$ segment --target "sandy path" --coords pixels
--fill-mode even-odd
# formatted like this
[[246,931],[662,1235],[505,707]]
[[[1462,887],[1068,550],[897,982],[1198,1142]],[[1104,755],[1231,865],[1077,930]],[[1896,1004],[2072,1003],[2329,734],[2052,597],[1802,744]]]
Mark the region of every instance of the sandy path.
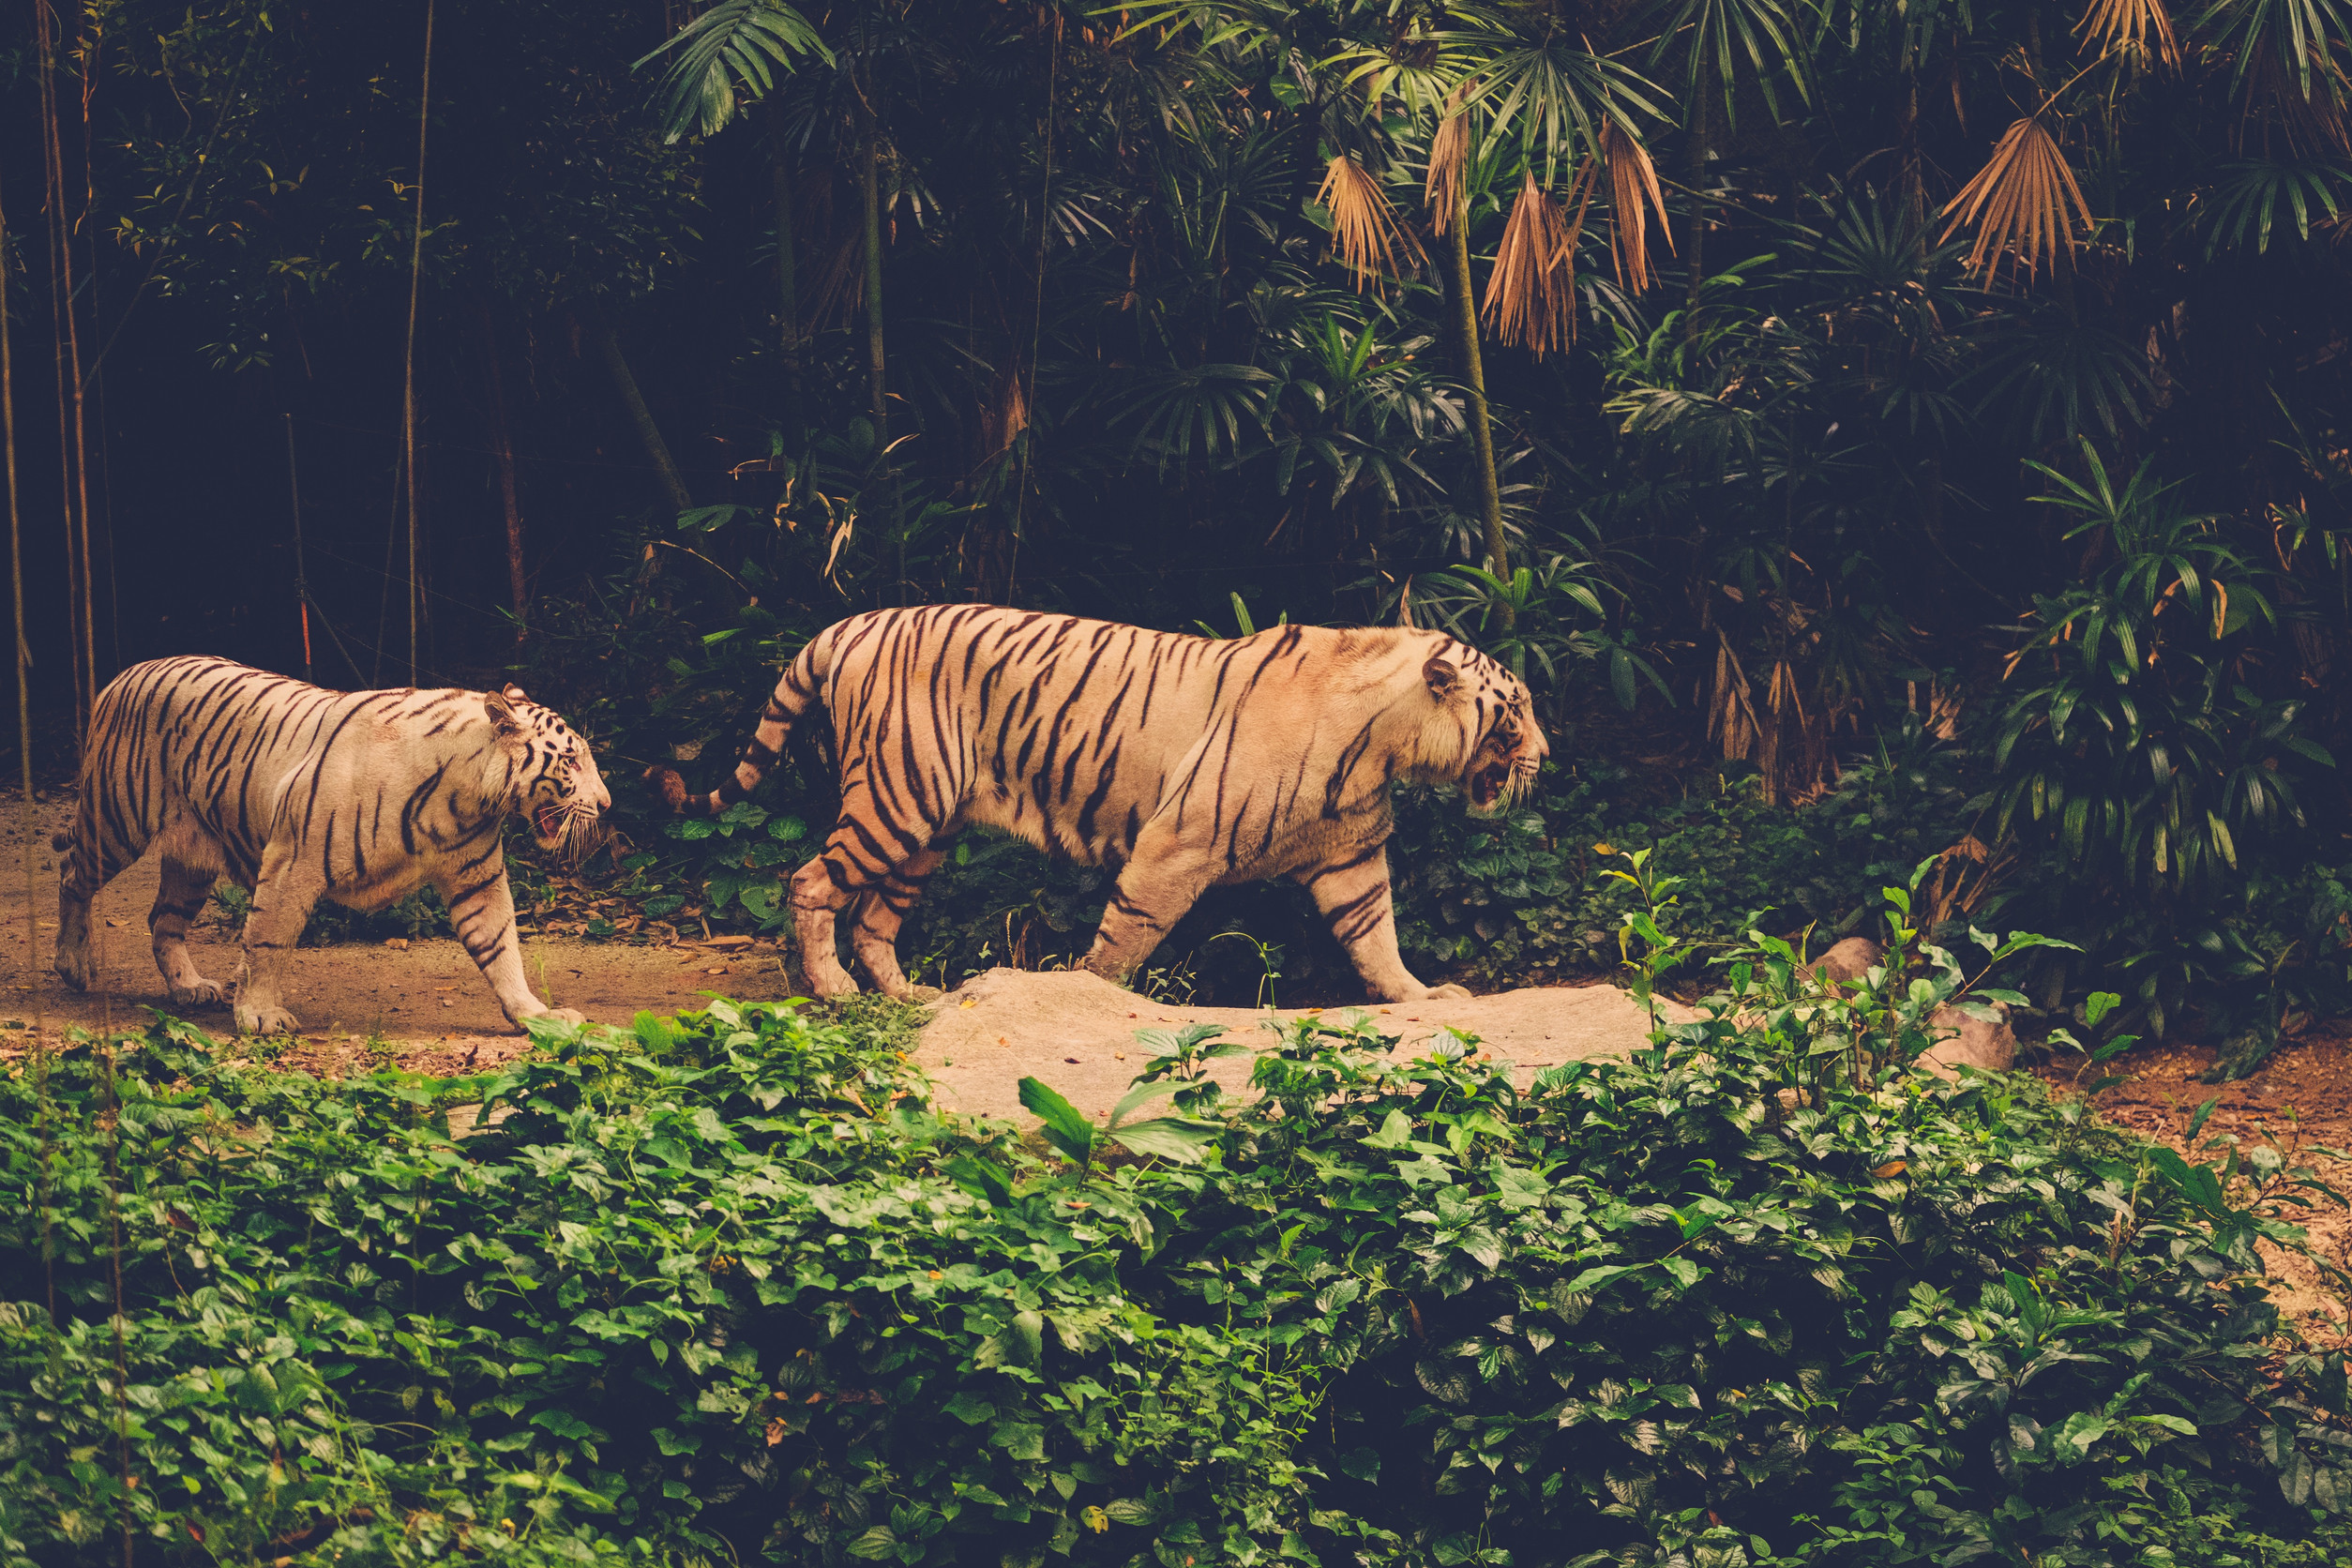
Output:
[[[1107,1116],[1153,1052],[1134,1043],[1135,1031],[1205,1022],[1224,1025],[1230,1040],[1252,1047],[1273,1043],[1264,1014],[1251,1009],[1163,1005],[1084,972],[1032,972],[999,968],[975,977],[931,1006],[933,1019],[924,1028],[918,1061],[940,1087],[942,1106],[964,1112],[1031,1120],[1018,1105],[1018,1083],[1023,1076],[1038,1077],[1089,1114]],[[1513,1063],[1523,1085],[1540,1068],[1585,1057],[1625,1053],[1646,1043],[1648,1018],[1627,994],[1608,986],[1527,988],[1460,1001],[1366,1005],[1384,1032],[1400,1034],[1399,1057],[1410,1056],[1446,1026],[1478,1035],[1486,1053]],[[1214,1064],[1214,1076],[1230,1092],[1246,1084],[1252,1063],[1230,1057]],[[1674,1022],[1692,1018],[1690,1010],[1661,1002]],[[1335,1006],[1321,1012],[1336,1019],[1353,1010]],[[1272,1016],[1295,1018],[1302,1010],[1286,1010]]]
[[[8,988],[5,1020],[53,1030],[70,1022],[93,1029],[143,1027],[147,1007],[168,1004],[149,947],[146,915],[155,895],[158,864],[152,854],[110,884],[94,905],[94,938],[100,947],[102,984],[77,995],[53,974],[56,859],[47,841],[70,814],[67,796],[37,798],[34,915],[39,923],[38,962],[26,973],[26,883],[22,870],[23,818],[14,796],[0,797],[0,961]],[[288,956],[287,999],[313,1043],[339,1045],[378,1034],[398,1048],[484,1047],[474,1055],[496,1061],[521,1047],[474,963],[454,939],[418,940],[402,951],[363,942],[300,948]],[[558,1005],[577,1008],[596,1020],[626,1025],[639,1010],[670,1011],[696,1006],[703,990],[753,1000],[793,995],[776,946],[763,942],[746,948],[634,945],[530,934],[526,927],[523,955],[534,987]],[[224,981],[234,972],[239,954],[231,929],[207,920],[189,933],[190,951],[203,973]],[[234,1032],[227,1007],[189,1009],[189,1020],[224,1040]],[[424,1066],[445,1051],[400,1048],[402,1062]]]
[[[917,1059],[939,1085],[942,1106],[968,1113],[1032,1120],[1018,1103],[1018,1079],[1035,1075],[1092,1114],[1108,1115],[1149,1055],[1133,1044],[1136,1030],[1213,1021],[1247,1046],[1271,1042],[1263,1014],[1250,1009],[1166,1006],[1088,974],[995,970],[975,977],[933,1007]],[[443,1073],[489,1067],[526,1049],[458,942],[419,939],[403,949],[360,942],[300,948],[289,956],[288,1002],[303,1023],[303,1042],[280,1057],[285,1063],[334,1074],[365,1063],[369,1040],[410,1069]],[[3,1043],[29,1024],[52,1037],[68,1023],[97,1030],[143,1027],[149,1007],[167,1005],[144,925],[158,874],[152,855],[111,883],[95,903],[94,932],[100,948],[102,983],[84,994],[68,991],[53,972],[56,859],[47,841],[70,813],[67,795],[37,797],[32,915],[38,923],[38,963],[25,966],[27,896],[22,868],[23,818],[12,798],[0,797],[0,963],[7,971]],[[537,990],[597,1021],[627,1025],[637,1012],[691,1010],[706,992],[762,1001],[797,994],[776,944],[641,946],[534,934],[525,925],[525,962]],[[1517,1064],[1522,1081],[1543,1065],[1639,1047],[1648,1020],[1622,991],[1600,986],[1525,989],[1463,1001],[1369,1007],[1409,1053],[1448,1025],[1479,1035],[1491,1054]],[[215,911],[188,935],[201,972],[225,981],[238,965],[234,934]],[[188,1019],[225,1043],[234,1033],[227,1007],[190,1009]],[[1231,1090],[1245,1084],[1251,1063],[1238,1057],[1217,1063],[1217,1077]]]

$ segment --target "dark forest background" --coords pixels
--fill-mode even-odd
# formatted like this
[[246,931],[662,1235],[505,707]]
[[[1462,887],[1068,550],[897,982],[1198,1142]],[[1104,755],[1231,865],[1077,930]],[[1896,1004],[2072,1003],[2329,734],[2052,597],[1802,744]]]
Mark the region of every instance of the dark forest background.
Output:
[[[1278,620],[1445,622],[1526,671],[1560,763],[1526,813],[1477,828],[1438,801],[1408,800],[1404,922],[1420,966],[1493,979],[1610,967],[1617,914],[1591,846],[1659,843],[1698,874],[1687,912],[1700,929],[1836,932],[1928,856],[1934,928],[2029,924],[2081,943],[2028,977],[2053,1016],[2102,983],[2134,999],[2116,1028],[2189,1020],[2257,1052],[2344,990],[2346,562],[2345,335],[2352,8],[2329,1],[1850,2],[1073,4],[457,0],[364,7],[94,0],[8,7],[0,140],[30,676],[50,773],[70,766],[76,696],[141,657],[208,650],[343,686],[520,677],[589,728],[611,776],[725,753],[779,658],[840,614],[904,601],[985,599],[1231,635]],[[640,829],[630,888],[665,918],[772,921],[772,871],[826,807],[816,768],[713,845]],[[940,970],[1080,946],[1096,882],[972,845],[919,932]],[[1311,988],[1333,959],[1284,895],[1236,896],[1170,950],[1184,983],[1230,989],[1284,964]]]

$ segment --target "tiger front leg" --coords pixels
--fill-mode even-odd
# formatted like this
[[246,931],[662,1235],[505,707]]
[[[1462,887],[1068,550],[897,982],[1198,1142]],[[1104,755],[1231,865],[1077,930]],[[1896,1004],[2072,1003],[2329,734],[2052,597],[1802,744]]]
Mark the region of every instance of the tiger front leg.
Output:
[[1140,967],[1216,878],[1207,857],[1153,842],[1172,840],[1173,833],[1154,824],[1146,828],[1132,861],[1120,876],[1083,968],[1123,985]]
[[152,952],[173,1003],[180,1006],[219,1004],[227,1000],[224,985],[201,974],[188,953],[185,938],[190,923],[205,905],[218,874],[218,867],[195,864],[167,852],[162,861],[158,895],[149,915]]
[[1396,1002],[1428,999],[1467,999],[1470,994],[1465,988],[1452,984],[1432,988],[1425,986],[1403,965],[1395,930],[1390,878],[1382,840],[1330,865],[1297,873],[1297,880],[1305,885],[1377,1001]]
[[510,1022],[520,1027],[527,1018],[547,1018],[569,1024],[586,1024],[587,1017],[575,1009],[548,1006],[530,989],[521,954],[510,888],[501,853],[495,852],[485,864],[466,868],[461,874],[434,880],[449,910],[453,927],[485,978]]
[[296,1018],[281,1003],[283,955],[294,948],[325,885],[321,867],[287,844],[274,842],[265,849],[244,930],[244,957],[234,1011],[239,1033],[264,1035],[292,1033],[299,1027]]

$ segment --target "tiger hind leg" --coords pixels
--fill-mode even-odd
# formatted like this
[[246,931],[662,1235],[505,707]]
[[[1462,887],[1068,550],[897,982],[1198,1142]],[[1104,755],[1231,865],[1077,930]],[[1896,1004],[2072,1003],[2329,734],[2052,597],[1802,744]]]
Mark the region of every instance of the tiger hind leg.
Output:
[[228,999],[225,986],[200,973],[187,949],[186,934],[191,921],[204,909],[220,871],[223,858],[209,838],[191,828],[188,832],[166,834],[158,895],[149,915],[152,951],[173,1003],[181,1006],[220,1004]]
[[[837,949],[838,919],[870,889],[887,882],[893,871],[928,852],[923,846],[930,834],[927,825],[919,837],[897,826],[880,810],[870,789],[846,791],[839,818],[822,851],[795,872],[790,882],[790,903],[811,995],[828,1001],[854,994],[859,987],[840,962]],[[887,972],[898,973],[895,954],[887,959]],[[893,921],[888,929],[894,938],[897,927]],[[860,948],[861,959],[872,949]]]
[[[98,977],[98,961],[91,949],[91,905],[97,895],[143,852],[147,840],[142,836],[135,844],[110,837],[101,819],[95,786],[85,782],[73,822],[65,833],[52,839],[52,848],[59,853],[59,923],[53,967],[60,979],[74,991],[85,991]],[[124,820],[135,832],[136,817]]]
[[926,848],[892,869],[859,896],[854,907],[851,941],[853,957],[879,992],[900,1000],[929,1001],[941,994],[936,988],[912,986],[906,979],[896,954],[896,942],[907,914],[918,898],[925,882],[944,858],[944,851]]

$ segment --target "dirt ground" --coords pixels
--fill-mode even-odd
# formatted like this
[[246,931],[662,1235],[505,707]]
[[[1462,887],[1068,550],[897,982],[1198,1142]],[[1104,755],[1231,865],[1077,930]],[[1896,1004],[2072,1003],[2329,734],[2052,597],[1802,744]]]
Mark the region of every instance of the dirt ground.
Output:
[[[288,955],[287,1002],[304,1026],[302,1042],[285,1060],[325,1067],[369,1052],[425,1071],[495,1063],[523,1048],[469,956],[456,940],[435,938],[395,945],[349,943],[300,948]],[[95,1030],[143,1027],[167,999],[150,950],[145,918],[157,887],[157,860],[151,855],[113,882],[95,902],[93,932],[100,952],[102,983],[79,995],[65,987],[52,971],[56,926],[56,858],[48,842],[70,814],[69,799],[62,794],[37,798],[32,915],[38,923],[38,957],[27,973],[23,817],[13,795],[0,797],[0,964],[8,988],[3,1023],[53,1034],[69,1023]],[[523,923],[524,958],[534,988],[556,1005],[576,1008],[596,1020],[626,1025],[638,1011],[692,1008],[703,991],[762,1001],[794,994],[776,946],[738,937],[716,942],[641,946],[545,934]],[[234,934],[215,907],[189,934],[190,952],[202,973],[226,981],[238,966]],[[188,1009],[188,1019],[225,1042],[234,1032],[227,1006]]]
[[[2352,1019],[2309,1029],[2299,1041],[2284,1047],[2246,1080],[2218,1085],[2196,1081],[2217,1058],[2210,1048],[2172,1042],[2140,1048],[2105,1065],[2103,1071],[2126,1080],[2097,1094],[2096,1108],[2107,1122],[2175,1149],[2193,1160],[2212,1164],[2220,1152],[2205,1147],[2216,1138],[2234,1139],[2244,1150],[2268,1144],[2286,1155],[2289,1167],[2306,1165],[2327,1184],[2352,1198],[2352,1163],[2317,1152],[2320,1147],[2352,1151]],[[2309,1262],[2265,1243],[2262,1251],[2277,1281],[2272,1297],[2306,1334],[2324,1344],[2352,1345],[2351,1303]],[[2308,1229],[2314,1250],[2339,1268],[2352,1267],[2352,1219],[2344,1205],[2322,1201],[2311,1208],[2284,1212],[2281,1216]],[[2079,1059],[2044,1065],[2038,1073],[2062,1093],[2073,1091]],[[2217,1103],[2192,1149],[2184,1137],[2196,1109],[2209,1099]]]

